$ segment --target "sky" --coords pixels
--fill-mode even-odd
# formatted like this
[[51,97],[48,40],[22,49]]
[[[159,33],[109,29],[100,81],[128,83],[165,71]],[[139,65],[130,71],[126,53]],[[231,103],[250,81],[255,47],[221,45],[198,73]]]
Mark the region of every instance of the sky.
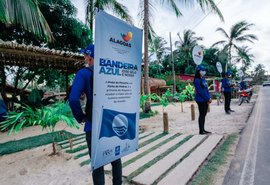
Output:
[[[270,73],[270,22],[268,19],[270,16],[270,0],[262,0],[258,1],[252,0],[215,0],[226,22],[222,22],[217,15],[207,12],[202,12],[198,6],[190,7],[181,5],[180,10],[182,12],[183,16],[177,18],[171,9],[164,5],[160,5],[158,0],[152,0],[154,6],[152,19],[153,27],[158,36],[162,37],[169,43],[169,32],[171,32],[173,45],[178,38],[177,33],[179,33],[182,37],[184,29],[190,29],[195,32],[197,37],[203,37],[203,41],[198,43],[204,46],[209,47],[216,42],[224,39],[223,35],[219,32],[215,32],[218,27],[224,28],[227,33],[229,33],[231,26],[240,21],[244,20],[254,25],[249,33],[255,34],[259,39],[253,43],[243,43],[251,48],[250,53],[255,56],[253,67],[259,63],[264,65],[266,70]],[[142,28],[138,17],[139,5],[139,0],[117,0],[127,7],[131,16],[133,17],[135,26]],[[85,20],[85,11],[84,0],[71,0],[78,10],[77,17],[84,22]]]

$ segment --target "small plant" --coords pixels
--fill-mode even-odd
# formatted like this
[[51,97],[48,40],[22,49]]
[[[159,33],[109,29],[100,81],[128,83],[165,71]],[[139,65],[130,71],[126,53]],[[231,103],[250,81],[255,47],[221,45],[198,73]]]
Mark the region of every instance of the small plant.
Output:
[[194,100],[194,86],[190,85],[189,83],[182,92],[184,94],[188,97],[185,98],[188,100]]
[[155,101],[157,101],[161,104],[163,108],[163,113],[166,106],[167,107],[169,105],[170,101],[169,101],[173,96],[172,92],[171,92],[169,88],[164,94],[161,95],[163,96],[159,96],[155,93],[151,94],[150,98]]
[[185,102],[187,98],[187,95],[183,92],[181,93],[176,93],[175,95],[176,99],[178,99],[181,104],[181,112],[183,112],[183,102]]
[[29,126],[38,125],[42,127],[42,130],[46,129],[48,131],[47,132],[51,133],[52,139],[53,152],[49,155],[55,155],[56,153],[56,145],[54,137],[55,128],[56,124],[60,121],[64,121],[67,125],[67,126],[72,127],[79,128],[79,127],[72,114],[69,105],[66,103],[60,102],[55,104],[50,107],[41,107],[43,108],[33,110],[32,108],[26,105],[22,110],[21,112],[9,112],[7,120],[1,123],[0,128],[2,131],[8,129],[8,134],[11,134],[13,132],[17,133],[18,132],[24,128]]

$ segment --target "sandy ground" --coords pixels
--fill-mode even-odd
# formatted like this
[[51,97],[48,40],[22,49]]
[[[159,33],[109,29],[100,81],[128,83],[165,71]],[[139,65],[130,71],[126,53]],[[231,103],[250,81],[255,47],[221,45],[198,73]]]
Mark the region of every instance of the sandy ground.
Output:
[[[92,180],[88,166],[80,167],[77,161],[73,159],[71,155],[59,152],[61,154],[54,156],[48,156],[52,150],[51,145],[46,145],[32,150],[28,150],[0,157],[0,173],[1,185],[88,185],[92,184]],[[251,110],[254,103],[254,99],[250,104],[244,103],[240,106],[237,105],[237,101],[233,99],[231,108],[237,112],[228,115],[225,114],[223,104],[217,105],[215,100],[211,105],[210,111],[207,115],[206,122],[206,129],[214,133],[226,135],[232,133],[239,133],[244,126],[247,118]],[[168,112],[170,132],[179,132],[189,134],[198,134],[198,109],[196,103],[194,103],[196,107],[196,120],[191,121],[190,102],[186,102],[184,105],[184,112],[181,112],[181,108],[179,103],[166,107],[164,111]],[[154,110],[158,110],[159,114],[151,118],[140,120],[140,126],[144,127],[148,131],[162,131],[163,129],[162,106],[157,106],[152,108]],[[7,136],[6,133],[0,133],[0,143],[6,142],[11,140],[15,140],[31,136],[42,134],[40,127],[31,127],[15,135]],[[67,128],[65,130],[75,133],[82,133],[83,128],[79,129],[80,130]],[[106,184],[112,184],[110,175],[106,175]],[[63,124],[58,124],[57,129],[64,128]],[[225,175],[222,172],[219,176]],[[222,170],[226,171],[226,167]]]
[[[224,104],[220,104],[219,107],[215,99],[210,106],[210,112],[207,113],[205,125],[205,129],[212,132],[212,133],[221,134],[239,133],[244,126],[247,118],[249,114],[254,103],[253,99],[251,103],[244,103],[240,106],[237,105],[237,99],[231,101],[231,109],[236,111],[229,115],[225,114],[224,108]],[[181,112],[181,108],[180,103],[176,103],[173,105],[169,105],[163,110],[168,113],[169,121],[169,132],[173,133],[177,132],[189,134],[198,134],[198,117],[199,113],[198,108],[196,102],[184,102],[184,109],[183,107],[184,112]],[[144,119],[140,121],[140,125],[148,130],[155,131],[163,131],[163,121],[162,106],[152,107],[152,110],[157,110],[159,113],[156,117]],[[193,103],[195,106],[195,120],[191,121],[191,104]]]

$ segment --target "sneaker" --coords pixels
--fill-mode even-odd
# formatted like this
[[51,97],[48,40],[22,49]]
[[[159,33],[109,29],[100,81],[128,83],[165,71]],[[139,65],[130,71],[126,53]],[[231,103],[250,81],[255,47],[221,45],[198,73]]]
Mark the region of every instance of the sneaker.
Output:
[[230,111],[226,111],[226,114],[231,114]]
[[235,112],[235,111],[230,109],[229,111],[231,112]]

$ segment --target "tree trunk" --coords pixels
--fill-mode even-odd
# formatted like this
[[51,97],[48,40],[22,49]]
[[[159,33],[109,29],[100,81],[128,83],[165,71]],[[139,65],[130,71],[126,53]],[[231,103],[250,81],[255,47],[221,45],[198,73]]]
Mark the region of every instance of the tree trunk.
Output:
[[170,42],[171,56],[172,71],[173,79],[173,95],[175,95],[176,89],[175,75],[174,62],[174,58],[173,54],[172,45],[171,33],[171,31],[169,35],[170,37]]
[[94,10],[93,12],[94,8],[94,0],[88,0],[88,5],[87,10],[88,8],[88,15],[86,16],[89,16],[89,25],[91,32],[90,37],[91,35],[91,42],[93,42],[93,26],[94,14]]
[[[144,92],[145,95],[149,95],[150,92],[148,91],[150,90],[149,85],[149,72],[148,55],[148,45],[149,21],[149,0],[144,0]],[[149,112],[151,109],[149,100],[148,99],[145,103],[145,112]]]
[[232,47],[230,43],[229,46],[229,51],[228,56],[228,60],[225,67],[225,72],[227,72],[228,68],[228,64],[231,64],[231,47]]
[[183,112],[183,103],[181,101],[181,112]]

